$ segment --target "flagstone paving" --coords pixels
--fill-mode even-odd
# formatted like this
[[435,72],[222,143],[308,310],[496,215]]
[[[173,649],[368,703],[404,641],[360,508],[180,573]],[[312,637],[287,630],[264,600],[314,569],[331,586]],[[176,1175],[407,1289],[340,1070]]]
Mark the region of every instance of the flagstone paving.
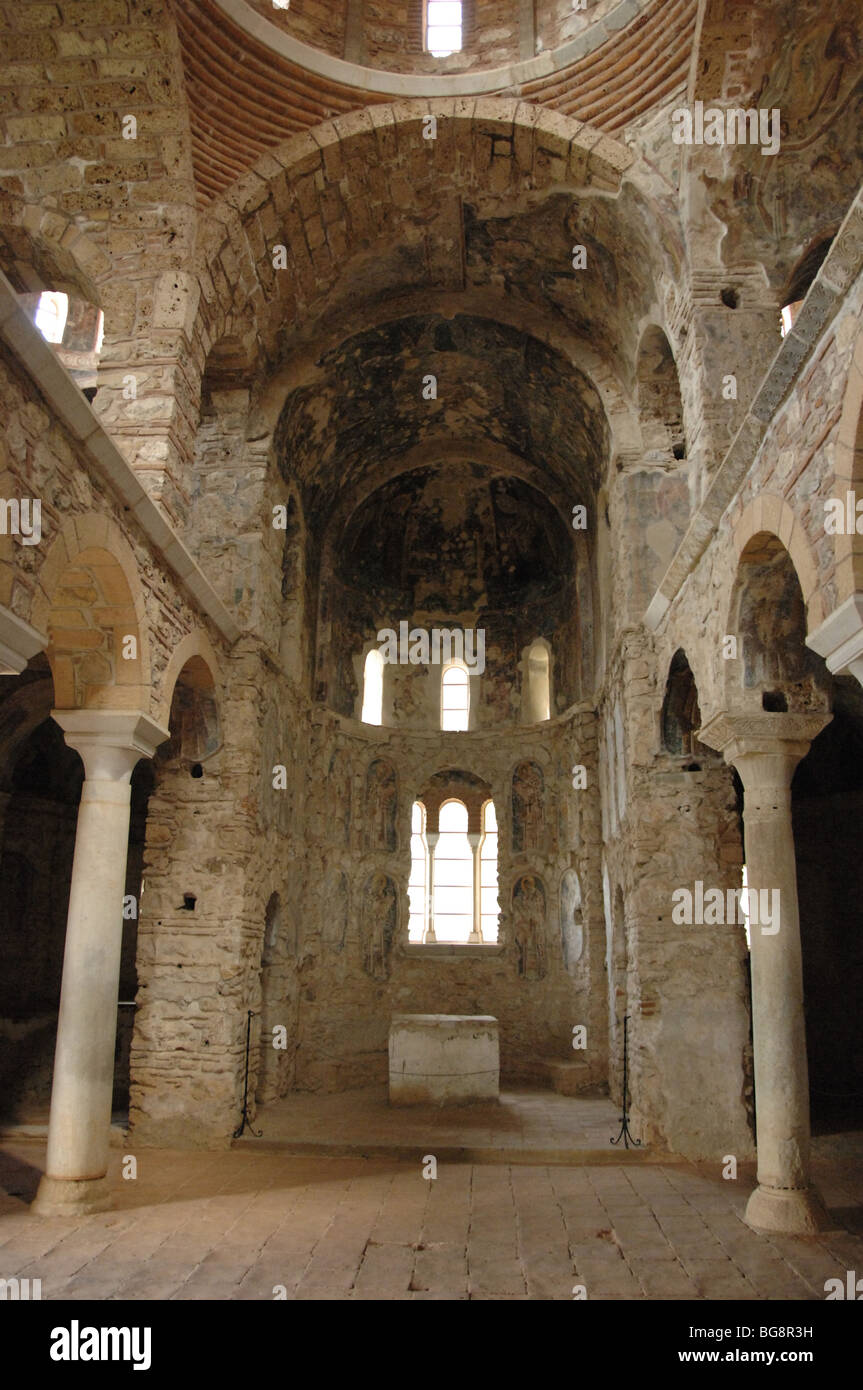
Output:
[[436,1179],[425,1179],[421,1162],[380,1158],[297,1156],[243,1149],[199,1152],[139,1150],[136,1179],[123,1180],[123,1151],[112,1150],[111,1164],[116,1210],[75,1219],[40,1219],[27,1210],[44,1164],[43,1143],[7,1137],[0,1154],[0,1277],[41,1278],[43,1299],[105,1300],[230,1299],[344,1299],[573,1299],[573,1289],[583,1284],[589,1299],[824,1299],[824,1281],[863,1268],[863,1177],[858,1156],[840,1151],[815,1162],[817,1182],[838,1224],[835,1231],[808,1239],[757,1236],[741,1220],[753,1175],[725,1182],[716,1171],[681,1162],[624,1166],[439,1163]]

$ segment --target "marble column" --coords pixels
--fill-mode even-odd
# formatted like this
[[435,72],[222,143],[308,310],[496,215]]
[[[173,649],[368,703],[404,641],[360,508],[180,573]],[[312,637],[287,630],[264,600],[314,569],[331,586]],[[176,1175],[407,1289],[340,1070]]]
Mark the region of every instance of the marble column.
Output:
[[482,943],[481,920],[481,861],[480,857],[481,849],[482,833],[468,831],[467,838],[473,855],[473,928],[468,939],[470,944]]
[[428,895],[426,931],[424,937],[424,944],[434,944],[436,940],[434,925],[434,884],[435,862],[435,851],[439,838],[439,831],[426,830],[426,840],[429,852],[428,863],[428,882],[427,889]]
[[96,710],[52,711],[69,745],[80,753],[85,773],[78,816],[67,924],[51,1103],[46,1170],[31,1210],[43,1216],[77,1215],[106,1209],[111,1205],[107,1174],[125,882],[128,843],[132,770],[142,756],[152,756],[157,746],[169,737],[169,732],[139,711]]
[[[748,1203],[744,1219],[757,1231],[808,1235],[829,1225],[822,1201],[809,1180],[810,1119],[800,934],[795,855],[791,810],[791,783],[796,767],[831,716],[824,714],[757,713],[738,715],[719,713],[699,731],[699,739],[722,752],[740,775],[744,789],[744,841],[750,904],[750,931],[758,1184]],[[778,922],[759,909],[762,902],[770,909],[778,902]]]

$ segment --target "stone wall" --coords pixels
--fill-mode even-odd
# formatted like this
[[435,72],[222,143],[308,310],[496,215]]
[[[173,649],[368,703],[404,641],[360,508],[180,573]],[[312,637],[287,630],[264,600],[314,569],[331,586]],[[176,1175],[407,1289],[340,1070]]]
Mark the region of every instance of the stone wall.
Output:
[[[302,811],[303,859],[284,866],[278,882],[286,931],[295,934],[300,986],[295,1086],[331,1090],[385,1080],[388,1022],[393,1012],[492,1013],[500,1019],[502,1069],[510,1080],[542,1079],[542,1058],[587,1060],[587,1081],[602,1082],[605,1070],[601,910],[595,794],[572,790],[571,766],[577,761],[586,765],[590,785],[595,785],[594,732],[590,712],[582,710],[543,726],[487,736],[430,735],[425,737],[370,729],[327,716],[317,722]],[[444,948],[407,945],[410,807],[433,772],[458,765],[490,784],[499,822],[500,937],[497,946]],[[533,757],[544,772],[543,814],[538,837],[528,848],[513,849],[512,777],[519,762]],[[541,880],[546,913],[527,973],[520,976],[512,890],[527,874]],[[382,760],[393,768],[397,793],[393,848],[377,838],[379,823],[367,778],[370,762]],[[578,958],[568,946],[568,972],[561,939],[561,879],[572,868],[579,874],[583,911],[583,948]],[[395,895],[395,932],[370,974],[368,937],[376,922],[375,875],[390,879]],[[588,1027],[588,1052],[572,1053],[572,1028],[579,1023]]]

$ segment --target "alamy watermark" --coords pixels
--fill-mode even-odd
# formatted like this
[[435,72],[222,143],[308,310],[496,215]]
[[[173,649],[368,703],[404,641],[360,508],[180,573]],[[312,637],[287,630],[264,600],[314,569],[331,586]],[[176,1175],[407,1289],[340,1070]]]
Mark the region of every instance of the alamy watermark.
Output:
[[745,887],[738,889],[705,888],[702,880],[694,883],[694,891],[684,887],[672,891],[672,922],[677,925],[745,925],[748,919],[750,926],[761,926],[762,935],[775,935],[780,929],[780,889],[752,889]]
[[672,139],[675,144],[698,145],[702,144],[723,146],[743,144],[760,145],[762,155],[776,155],[780,148],[780,109],[706,107],[701,100],[695,102],[692,109],[679,107],[671,111]]
[[400,621],[398,632],[390,628],[378,630],[376,637],[384,664],[401,664],[428,665],[449,664],[454,661],[463,664],[471,674],[482,675],[485,669],[485,629],[430,629],[418,628],[410,629],[408,621]]
[[38,545],[41,539],[41,499],[19,498],[6,499],[0,498],[0,535],[19,535],[23,545]]

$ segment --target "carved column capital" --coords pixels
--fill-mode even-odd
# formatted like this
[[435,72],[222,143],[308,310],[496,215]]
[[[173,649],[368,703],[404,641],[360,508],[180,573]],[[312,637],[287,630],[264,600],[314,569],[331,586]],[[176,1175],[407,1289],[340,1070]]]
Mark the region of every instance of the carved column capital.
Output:
[[831,720],[832,714],[825,712],[800,713],[758,712],[739,714],[721,711],[708,720],[696,734],[700,741],[723,753],[726,761],[736,767],[746,787],[755,789],[763,784],[789,788],[796,766],[808,751],[812,741]]

